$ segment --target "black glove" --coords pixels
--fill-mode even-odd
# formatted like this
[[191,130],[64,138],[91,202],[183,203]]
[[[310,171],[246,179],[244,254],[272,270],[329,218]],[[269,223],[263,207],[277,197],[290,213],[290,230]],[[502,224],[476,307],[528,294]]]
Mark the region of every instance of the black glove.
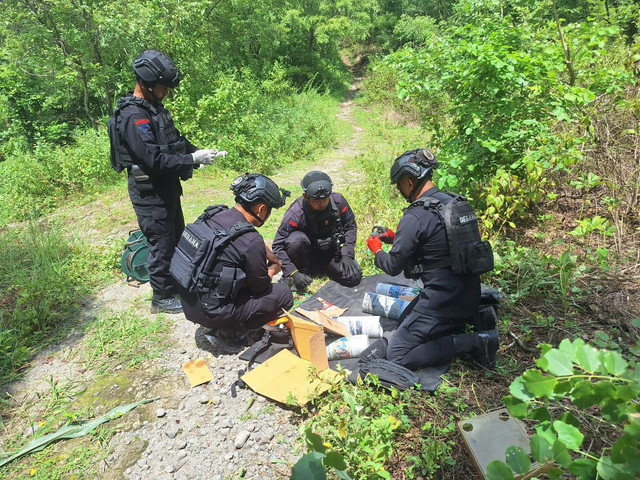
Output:
[[360,272],[360,268],[358,264],[355,260],[356,259],[343,255],[340,261],[340,264],[342,275],[346,277],[352,277],[357,276]]
[[312,277],[301,272],[297,271],[292,274],[291,278],[296,291],[299,292],[306,290],[306,287],[311,284],[313,280]]

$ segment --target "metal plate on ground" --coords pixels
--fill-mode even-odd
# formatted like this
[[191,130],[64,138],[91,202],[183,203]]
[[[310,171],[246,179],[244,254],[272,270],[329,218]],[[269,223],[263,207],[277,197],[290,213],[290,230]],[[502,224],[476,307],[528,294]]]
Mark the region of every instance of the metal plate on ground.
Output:
[[[518,446],[523,448],[526,452],[530,452],[529,437],[522,422],[509,414],[505,408],[472,418],[459,421],[458,426],[470,456],[482,478],[487,479],[486,473],[487,465],[494,460],[505,461],[505,450],[511,446]],[[533,472],[542,472],[551,466],[547,464],[541,466],[535,462],[525,477],[529,478]],[[523,476],[516,476],[516,480]]]

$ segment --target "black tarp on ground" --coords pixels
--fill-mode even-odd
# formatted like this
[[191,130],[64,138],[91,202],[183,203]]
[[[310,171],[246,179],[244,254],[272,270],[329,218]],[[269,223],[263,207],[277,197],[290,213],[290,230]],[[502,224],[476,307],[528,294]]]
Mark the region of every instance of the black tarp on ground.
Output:
[[[306,310],[321,310],[324,306],[317,298],[321,298],[326,301],[341,308],[346,308],[345,316],[369,315],[362,311],[362,302],[366,292],[375,292],[377,283],[388,283],[406,286],[415,286],[414,282],[402,276],[392,276],[385,274],[379,274],[371,276],[364,277],[359,285],[355,287],[345,287],[332,280],[319,289],[316,293],[298,306]],[[422,369],[416,372],[421,381],[421,391],[432,392],[441,384],[441,376],[449,369],[449,364]],[[348,377],[353,381],[358,376],[359,368],[359,358],[352,358],[330,361],[330,367],[335,370],[339,364],[353,373]],[[272,345],[254,359],[254,363],[261,363],[282,349],[284,345]],[[381,316],[381,324],[386,336],[391,335],[391,332],[397,328],[398,322]],[[241,354],[240,358],[247,361],[251,359],[257,348],[265,347],[263,345],[254,344]]]

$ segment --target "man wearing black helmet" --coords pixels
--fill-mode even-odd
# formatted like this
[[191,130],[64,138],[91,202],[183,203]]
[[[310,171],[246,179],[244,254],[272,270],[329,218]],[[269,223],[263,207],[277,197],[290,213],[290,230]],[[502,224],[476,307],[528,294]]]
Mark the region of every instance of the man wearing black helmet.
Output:
[[119,172],[126,170],[128,174],[128,190],[140,227],[148,242],[148,271],[153,294],[150,312],[181,313],[182,309],[177,293],[177,287],[169,272],[169,265],[177,242],[184,228],[184,220],[180,202],[182,191],[180,180],[190,179],[195,164],[212,164],[219,153],[215,150],[199,150],[181,135],[175,126],[170,113],[162,104],[172,88],[178,86],[180,79],[177,67],[167,55],[157,50],[146,50],[136,57],[132,64],[136,79],[135,89],[118,102],[118,106],[108,125],[111,142],[111,160],[113,168]]
[[[407,277],[421,280],[424,286],[422,293],[404,310],[400,325],[389,341],[387,352],[387,359],[413,370],[431,366],[449,364],[455,356],[470,357],[483,367],[494,368],[498,341],[498,329],[464,334],[466,324],[472,323],[480,302],[480,277],[476,272],[492,268],[492,254],[490,260],[479,268],[456,265],[454,259],[459,247],[449,242],[447,225],[452,216],[444,213],[448,204],[460,197],[440,192],[432,180],[433,170],[439,165],[436,157],[429,150],[418,149],[405,152],[394,161],[390,174],[391,181],[410,204],[399,222],[396,233],[384,228],[380,235],[372,234],[367,238],[367,245],[375,256],[375,265],[391,276],[404,272]],[[475,214],[468,206],[467,215],[456,217],[463,228],[466,221],[476,231],[471,234],[479,236]],[[382,248],[382,242],[393,244],[388,254]],[[451,230],[451,238],[461,230]],[[471,242],[482,247],[487,242]]]
[[341,194],[333,192],[331,178],[326,173],[319,171],[311,171],[305,175],[301,182],[303,193],[289,208],[285,214],[273,241],[273,251],[282,262],[282,269],[285,279],[299,292],[304,291],[312,281],[312,275],[325,274],[340,284],[347,286],[354,286],[360,283],[362,276],[361,268],[355,259],[355,245],[357,230],[355,217],[347,201]]
[[[211,239],[219,232],[231,232],[237,230],[242,232],[230,240],[216,255],[211,271],[203,271],[197,277],[208,279],[203,287],[197,285],[191,289],[184,288],[182,279],[178,278],[180,285],[179,289],[185,316],[189,320],[212,329],[215,337],[233,341],[240,331],[257,329],[282,315],[282,309],[290,309],[294,303],[290,288],[286,285],[272,282],[273,276],[281,271],[281,263],[265,244],[263,238],[254,227],[261,227],[269,217],[273,208],[281,208],[290,192],[281,189],[268,177],[257,174],[248,174],[235,179],[230,187],[235,195],[236,204],[232,209],[225,206],[210,207],[200,218],[210,230]],[[189,250],[193,240],[189,235],[188,226],[177,248],[176,255]]]

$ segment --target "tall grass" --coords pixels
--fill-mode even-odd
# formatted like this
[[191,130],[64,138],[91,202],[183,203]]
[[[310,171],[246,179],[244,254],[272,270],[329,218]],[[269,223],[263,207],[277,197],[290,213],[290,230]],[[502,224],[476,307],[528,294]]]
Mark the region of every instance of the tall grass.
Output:
[[72,317],[77,308],[79,298],[95,284],[100,267],[95,256],[65,236],[59,225],[33,222],[21,229],[12,229],[0,233],[0,328],[0,382],[10,380],[18,370],[56,328]]

